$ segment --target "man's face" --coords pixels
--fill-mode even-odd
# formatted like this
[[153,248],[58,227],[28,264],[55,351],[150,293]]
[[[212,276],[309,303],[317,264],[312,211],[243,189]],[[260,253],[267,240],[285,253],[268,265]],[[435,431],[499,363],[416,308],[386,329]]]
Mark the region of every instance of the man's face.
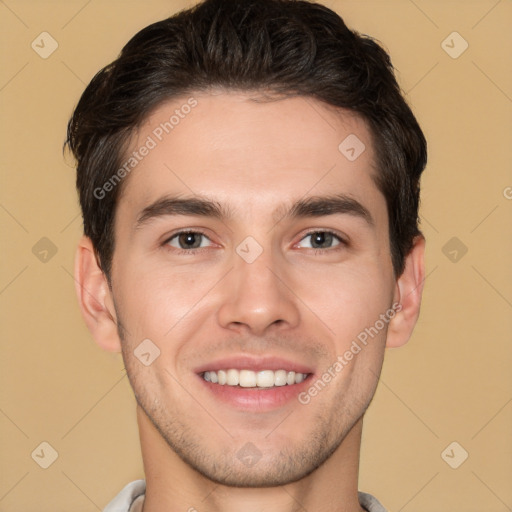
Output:
[[[329,458],[367,408],[374,393],[383,358],[387,324],[379,321],[397,298],[390,253],[386,204],[372,178],[377,172],[369,129],[359,117],[343,111],[336,113],[313,99],[299,98],[257,103],[244,93],[194,94],[197,106],[182,109],[188,98],[166,103],[155,110],[135,136],[128,154],[146,144],[152,147],[128,176],[116,213],[112,287],[117,319],[122,325],[123,359],[139,405],[175,452],[200,473],[223,484],[257,486],[285,484],[305,476]],[[373,326],[372,334],[349,361],[344,355],[361,333]],[[133,353],[144,339],[146,361],[160,350],[160,356],[147,366]],[[162,128],[178,108],[181,114],[167,134]],[[197,204],[182,202],[189,199],[204,200],[215,204],[197,211]],[[313,200],[335,199],[339,201],[305,207]],[[316,393],[307,391],[324,378]]]

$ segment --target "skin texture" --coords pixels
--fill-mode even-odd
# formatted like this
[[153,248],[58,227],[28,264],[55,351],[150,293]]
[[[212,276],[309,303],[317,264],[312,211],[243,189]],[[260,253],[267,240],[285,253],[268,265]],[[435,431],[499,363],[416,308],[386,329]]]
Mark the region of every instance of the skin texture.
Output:
[[[144,512],[189,510],[192,506],[201,511],[293,511],[301,508],[318,511],[361,511],[357,498],[357,476],[363,416],[375,392],[386,348],[406,344],[418,317],[424,277],[424,239],[418,236],[400,278],[395,278],[391,262],[386,201],[372,180],[377,171],[371,137],[365,121],[350,112],[337,111],[309,98],[296,97],[268,102],[255,101],[249,93],[219,92],[193,94],[198,104],[158,141],[153,132],[190,98],[175,99],[159,106],[133,136],[129,153],[141,147],[150,135],[157,143],[127,176],[116,214],[111,290],[97,263],[90,240],[84,237],[79,244],[76,261],[77,292],[84,318],[97,343],[107,351],[121,351],[138,404],[137,413],[147,485]],[[351,345],[358,335],[392,308],[393,303],[400,303],[400,311],[305,405],[294,399],[270,410],[243,410],[219,400],[207,389],[195,370],[212,361],[235,355],[279,357],[312,368],[312,383],[324,374]],[[230,217],[221,219],[196,215],[165,215],[149,219],[137,227],[137,220],[144,208],[167,194],[211,199],[229,209]],[[343,194],[361,203],[371,214],[372,225],[359,215],[348,213],[293,219],[282,214],[295,200]],[[355,134],[367,148],[355,161],[349,161],[337,147],[349,134]],[[160,349],[160,356],[147,367],[134,356],[134,349],[146,338]],[[193,254],[173,236],[179,229],[201,230],[201,247]],[[249,236],[263,251],[251,264],[244,260],[236,249]],[[255,464],[247,464],[239,457],[240,450],[250,442],[260,456]],[[313,233],[332,231],[345,242],[331,238],[315,253]]]

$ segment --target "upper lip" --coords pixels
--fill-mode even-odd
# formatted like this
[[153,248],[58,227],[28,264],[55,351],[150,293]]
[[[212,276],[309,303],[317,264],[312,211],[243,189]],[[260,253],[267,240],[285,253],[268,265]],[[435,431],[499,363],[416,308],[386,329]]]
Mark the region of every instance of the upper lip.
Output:
[[195,369],[195,372],[199,374],[208,371],[215,371],[231,369],[245,369],[254,371],[271,370],[275,371],[280,370],[293,371],[297,373],[302,373],[306,374],[313,373],[311,367],[288,359],[279,357],[259,356],[240,355],[238,356],[232,356],[208,362],[203,364]]

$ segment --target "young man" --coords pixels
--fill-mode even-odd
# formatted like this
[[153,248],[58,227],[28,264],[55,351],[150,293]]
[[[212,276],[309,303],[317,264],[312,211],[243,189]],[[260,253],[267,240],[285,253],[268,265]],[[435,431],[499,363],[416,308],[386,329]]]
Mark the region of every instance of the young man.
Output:
[[358,469],[363,416],[375,392],[386,348],[406,344],[418,319],[424,276],[424,239],[418,228],[419,179],[426,162],[426,143],[417,122],[399,91],[387,53],[371,39],[350,31],[335,13],[318,4],[289,0],[210,0],[144,29],[127,44],[117,60],[99,72],[86,89],[69,123],[67,141],[77,160],[77,184],[85,224],[76,259],[77,292],[83,316],[97,343],[106,350],[121,352],[136,400],[145,478],[130,484],[104,509],[109,512],[234,511],[384,512],[376,497],[358,491]]

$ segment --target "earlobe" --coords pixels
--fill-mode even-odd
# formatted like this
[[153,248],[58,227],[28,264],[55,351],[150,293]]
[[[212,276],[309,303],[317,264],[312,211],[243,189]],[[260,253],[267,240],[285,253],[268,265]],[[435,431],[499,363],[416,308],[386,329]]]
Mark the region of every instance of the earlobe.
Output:
[[78,245],[75,260],[75,287],[82,315],[93,337],[98,345],[105,350],[115,352],[121,352],[121,343],[117,329],[117,320],[110,288],[105,275],[98,264],[95,252],[90,238],[83,236]]
[[409,339],[418,320],[425,277],[425,266],[424,262],[425,244],[425,240],[423,236],[419,235],[414,240],[413,246],[406,258],[404,273],[397,279],[395,293],[395,302],[400,304],[399,311],[389,323],[386,344],[387,348],[403,346]]

